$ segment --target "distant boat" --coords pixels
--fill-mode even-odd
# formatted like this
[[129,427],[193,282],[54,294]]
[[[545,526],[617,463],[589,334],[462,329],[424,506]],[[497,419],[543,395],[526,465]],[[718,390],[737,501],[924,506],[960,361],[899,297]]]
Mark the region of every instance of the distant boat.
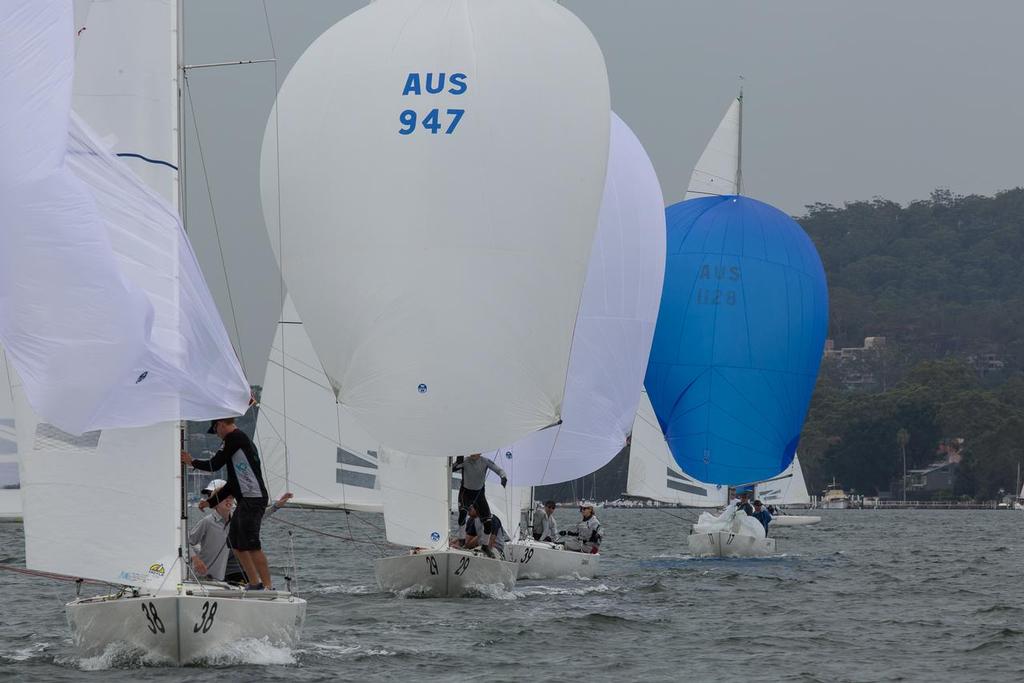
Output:
[[790,514],[782,510],[783,506],[792,505],[808,506],[811,500],[804,478],[798,455],[794,455],[793,461],[784,473],[770,482],[759,483],[755,487],[755,498],[761,500],[763,504],[775,506],[776,510],[771,521],[771,526],[801,526],[819,523],[822,518],[815,516]]
[[830,484],[825,488],[819,501],[818,507],[822,509],[845,509],[849,507],[850,499],[839,483],[833,478]]

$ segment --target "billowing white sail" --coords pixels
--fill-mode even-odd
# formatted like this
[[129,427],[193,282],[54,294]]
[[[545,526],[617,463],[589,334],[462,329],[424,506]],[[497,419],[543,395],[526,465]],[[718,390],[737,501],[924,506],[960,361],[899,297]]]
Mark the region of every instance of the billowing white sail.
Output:
[[439,459],[413,456],[383,448],[379,452],[378,463],[387,540],[397,545],[429,548],[446,547],[448,540],[451,491],[450,471],[447,462]]
[[783,505],[792,505],[809,504],[811,501],[797,453],[795,454],[792,462],[788,468],[774,480],[755,485],[755,497],[761,500],[764,504]]
[[276,498],[286,491],[294,493],[292,502],[298,505],[368,511],[381,511],[381,495],[377,472],[377,444],[338,403],[290,299],[286,298],[285,305],[272,348],[262,391],[256,434],[256,441],[263,461],[265,478],[272,497]]
[[0,203],[5,207],[0,234],[0,338],[34,409],[67,432],[78,433],[98,428],[142,426],[165,420],[200,419],[244,413],[249,398],[247,386],[175,210],[104,148],[85,123],[70,112],[72,51],[71,6],[64,2],[20,2],[5,3],[0,19],[0,62],[13,66],[0,72],[0,86],[7,96],[0,107],[0,147],[11,151],[0,164]]
[[13,398],[5,353],[0,348],[0,520],[14,520],[22,518],[22,509],[20,493],[20,479],[18,461],[17,438],[15,430],[15,416]]
[[508,470],[512,482],[521,485],[538,485],[568,481],[596,471],[621,451],[632,428],[649,356],[660,301],[665,266],[666,238],[664,203],[657,175],[640,142],[623,121],[613,114],[606,184],[572,344],[561,425],[532,434],[493,455]]
[[711,195],[728,195],[739,194],[741,190],[741,136],[742,114],[742,94],[729,107],[694,168],[684,200]]
[[422,456],[450,456],[492,450],[560,420],[570,345],[604,183],[609,131],[609,93],[603,57],[592,35],[575,16],[550,0],[377,0],[328,29],[305,52],[285,79],[268,123],[261,164],[263,208],[286,283],[340,402],[384,445]]
[[691,507],[717,507],[727,504],[728,488],[698,482],[679,469],[669,449],[645,390],[641,396],[632,433],[629,457],[626,492],[630,496]]

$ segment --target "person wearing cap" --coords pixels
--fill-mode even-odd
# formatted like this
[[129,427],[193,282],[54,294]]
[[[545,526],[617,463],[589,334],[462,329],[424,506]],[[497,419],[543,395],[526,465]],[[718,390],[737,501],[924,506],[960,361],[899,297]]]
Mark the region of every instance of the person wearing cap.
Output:
[[760,521],[764,528],[766,537],[768,532],[768,527],[772,519],[772,514],[767,510],[763,508],[762,500],[755,500],[753,504],[753,512],[751,516]]
[[565,549],[568,550],[593,554],[598,553],[602,537],[600,532],[601,526],[594,513],[593,503],[585,502],[580,507],[582,518],[573,529],[566,530],[559,532],[559,536],[567,536],[572,537],[564,541]]
[[533,521],[532,532],[534,540],[539,541],[554,542],[558,537],[558,530],[556,521],[554,515],[556,507],[554,500],[547,500],[543,508],[535,513]]
[[236,427],[234,418],[222,418],[213,420],[207,433],[219,436],[223,442],[223,447],[209,460],[196,460],[183,450],[181,454],[182,462],[196,469],[212,472],[226,466],[227,483],[205,500],[199,502],[200,509],[215,507],[227,496],[234,496],[236,508],[230,522],[228,540],[250,582],[247,587],[254,590],[272,589],[269,566],[260,541],[261,523],[268,504],[269,495],[263,479],[258,451],[248,436]]
[[737,491],[738,498],[736,502],[735,502],[737,510],[741,510],[749,516],[753,515],[754,511],[749,501],[749,492],[746,490]]
[[[196,573],[200,578],[218,581],[245,582],[244,575],[237,559],[228,547],[228,532],[234,500],[230,495],[218,502],[205,517],[192,527],[188,535],[188,541],[192,551],[192,564]],[[222,479],[215,479],[210,481],[202,491],[202,495],[207,498],[221,489],[227,482]]]
[[501,483],[503,487],[507,486],[507,473],[491,459],[482,457],[480,453],[474,453],[461,462],[457,460],[453,465],[453,471],[462,471],[462,484],[459,497],[459,522],[461,527],[465,519],[465,515],[470,505],[475,505],[484,526],[484,534],[492,534],[492,515],[485,494],[485,481],[488,469],[494,471],[501,479]]

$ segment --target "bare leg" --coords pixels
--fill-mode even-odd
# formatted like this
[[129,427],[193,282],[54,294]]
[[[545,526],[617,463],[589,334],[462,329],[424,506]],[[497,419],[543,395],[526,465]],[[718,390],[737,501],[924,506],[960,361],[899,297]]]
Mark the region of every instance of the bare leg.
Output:
[[245,551],[233,550],[241,566],[249,585],[254,585],[258,577],[257,567],[253,560],[252,551]]
[[262,550],[249,551],[250,557],[261,580],[264,586],[268,590],[272,590],[271,574],[269,568],[267,558]]

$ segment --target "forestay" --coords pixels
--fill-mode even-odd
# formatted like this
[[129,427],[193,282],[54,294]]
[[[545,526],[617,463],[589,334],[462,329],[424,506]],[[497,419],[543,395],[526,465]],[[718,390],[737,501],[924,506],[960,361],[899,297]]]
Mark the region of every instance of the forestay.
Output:
[[269,232],[291,295],[340,402],[384,445],[420,456],[450,456],[492,450],[560,420],[570,344],[604,183],[609,137],[609,92],[603,57],[592,35],[575,16],[551,0],[379,0],[349,16],[317,38],[288,73],[268,123],[262,158],[262,198]]
[[511,481],[519,485],[541,485],[571,480],[594,472],[621,451],[631,430],[647,365],[661,293],[665,260],[665,230],[664,203],[658,178],[643,146],[627,125],[613,113],[608,168],[598,223],[573,338],[566,387],[562,424],[530,435],[493,454],[509,472]]
[[708,196],[734,195],[740,193],[740,169],[742,110],[742,94],[730,105],[698,161],[692,174],[684,200]]
[[437,548],[447,546],[449,529],[451,485],[449,467],[443,460],[413,456],[383,448],[379,452],[378,463],[387,541],[395,544],[412,547]]
[[728,487],[700,483],[681,471],[672,456],[656,418],[647,394],[642,392],[631,436],[626,487],[626,492],[629,496],[689,507],[718,507],[727,504]]
[[759,499],[766,504],[783,505],[794,505],[809,504],[811,500],[805,481],[798,455],[794,454],[793,460],[789,467],[778,477],[774,480],[757,484],[755,488],[755,497]]
[[263,460],[267,486],[275,499],[287,490],[295,494],[292,503],[305,506],[371,511],[381,511],[381,495],[377,472],[377,444],[338,403],[291,301],[287,297],[271,352],[261,396],[256,434],[256,441]]
[[681,470],[701,481],[729,486],[772,479],[791,464],[820,365],[828,319],[827,290],[823,266],[811,240],[789,216],[767,204],[744,197],[705,197],[682,202],[667,208],[668,255],[663,294],[645,385],[668,444]]

